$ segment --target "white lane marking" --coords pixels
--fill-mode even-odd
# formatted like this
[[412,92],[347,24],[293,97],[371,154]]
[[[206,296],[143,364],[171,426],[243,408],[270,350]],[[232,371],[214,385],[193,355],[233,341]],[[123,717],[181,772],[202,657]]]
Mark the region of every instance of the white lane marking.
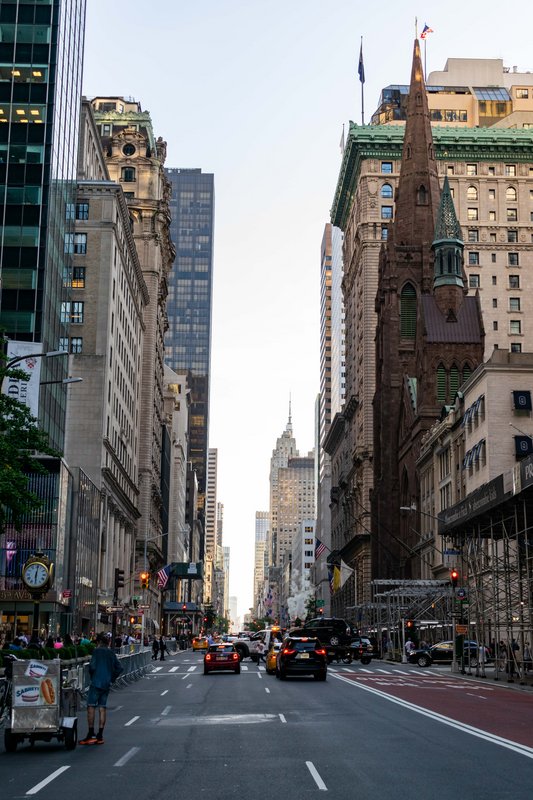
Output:
[[241,670],[246,671],[250,670],[248,669],[250,668],[246,665],[242,665],[241,663]]
[[166,706],[161,713],[161,716],[165,716],[169,714],[171,710],[172,706]]
[[198,665],[193,665],[195,666],[192,666],[188,668],[188,672],[191,672],[196,670],[197,666]]
[[343,671],[350,673],[354,673],[356,671],[353,669],[349,668],[345,668]]
[[191,676],[188,671],[188,673],[184,674],[181,679],[184,680],[189,679]]
[[256,673],[258,677],[258,678],[262,679],[263,676],[262,675],[259,671],[258,673]]
[[113,708],[109,708],[108,706],[108,713],[112,712],[111,713],[121,710],[123,707],[124,706],[120,705]]
[[389,670],[382,669],[380,668],[376,668],[376,671],[379,672],[389,675],[393,673]]
[[170,673],[176,672],[179,668],[178,666],[174,666],[176,667],[171,667],[169,670]]
[[135,716],[132,718],[127,722],[126,722],[124,726],[129,726],[139,719],[139,716]]
[[338,671],[334,668],[330,666],[329,665],[328,670],[332,672],[335,672]]
[[362,668],[359,668],[358,672],[362,672],[370,674],[372,674],[372,670],[370,670],[360,667]]
[[265,689],[266,693],[270,693],[270,689],[267,687],[265,687]]
[[397,674],[406,675],[410,675],[411,673],[411,672],[398,669],[395,669],[395,673]]
[[533,759],[533,748],[523,745],[463,723],[457,721],[404,700],[399,699],[379,690],[340,675],[335,675],[336,679],[344,682],[356,688],[379,696],[386,700],[446,725],[479,738],[493,743],[514,751],[529,758]]
[[192,687],[192,684],[188,684],[186,687],[186,689],[188,689]]
[[322,791],[327,791],[327,788],[325,784],[312,762],[306,761],[305,763],[309,770],[318,787]]
[[154,667],[152,671],[154,672],[158,672],[163,669],[160,665],[159,667]]
[[467,692],[467,696],[470,696],[475,697],[479,699],[488,699],[488,698],[478,694],[475,694]]
[[65,771],[71,767],[68,765],[60,768],[56,770],[47,777],[26,792],[26,795],[34,795]]
[[122,767],[133,757],[140,751],[140,747],[133,747],[122,756],[113,766],[116,767]]
[[169,690],[167,689],[168,690],[164,690],[163,693],[162,691],[160,696],[163,696],[167,694]]
[[285,717],[281,712],[279,715],[279,717],[281,722],[283,723],[287,723],[287,721]]

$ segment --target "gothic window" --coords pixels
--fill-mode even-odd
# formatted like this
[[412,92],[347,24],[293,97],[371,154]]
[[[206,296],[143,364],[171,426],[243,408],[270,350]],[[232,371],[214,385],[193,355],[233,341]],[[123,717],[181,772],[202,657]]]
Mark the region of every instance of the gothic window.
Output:
[[421,106],[422,104],[422,97],[421,93],[417,93],[416,96],[416,104],[417,106]]
[[443,364],[440,364],[437,369],[437,404],[444,405],[446,401],[446,370]]
[[419,185],[417,192],[417,205],[428,205],[428,193],[426,187],[423,185]]
[[454,363],[450,370],[449,383],[449,387],[450,391],[449,394],[450,398],[454,398],[459,388],[460,383],[459,378],[459,371],[458,367]]
[[412,284],[408,283],[403,287],[400,298],[400,334],[402,339],[414,339],[416,334],[416,317],[417,313],[416,300],[416,291]]
[[466,364],[464,365],[463,366],[462,373],[462,377],[463,383],[469,378],[472,373],[472,370],[470,365]]

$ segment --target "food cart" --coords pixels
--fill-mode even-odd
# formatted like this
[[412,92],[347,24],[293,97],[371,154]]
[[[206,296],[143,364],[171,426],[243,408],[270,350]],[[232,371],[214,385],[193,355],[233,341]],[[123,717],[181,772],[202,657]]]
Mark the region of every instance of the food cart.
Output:
[[67,750],[75,749],[77,742],[77,717],[63,715],[63,701],[61,681],[61,664],[59,660],[46,661],[32,659],[12,661],[11,707],[9,719],[4,731],[4,743],[7,752],[14,752],[18,744],[28,739],[32,747],[36,741],[50,741],[54,738],[64,743]]

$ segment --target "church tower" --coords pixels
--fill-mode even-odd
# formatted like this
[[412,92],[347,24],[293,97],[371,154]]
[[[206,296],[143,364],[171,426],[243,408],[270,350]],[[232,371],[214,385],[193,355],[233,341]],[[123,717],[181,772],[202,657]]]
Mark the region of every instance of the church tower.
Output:
[[460,383],[483,358],[483,337],[479,299],[465,297],[463,266],[463,241],[447,183],[441,196],[419,45],[415,39],[400,176],[395,201],[395,216],[380,254],[376,308],[376,389],[374,399],[374,487],[372,499],[372,573],[375,578],[417,578],[417,565],[413,550],[417,540],[415,518],[405,521],[400,514],[400,507],[417,501],[419,492],[416,474],[416,462],[422,437],[439,416],[444,402],[451,402],[450,393],[453,382],[448,379],[445,401],[437,389],[438,379],[442,388],[442,369],[448,375],[452,367]]

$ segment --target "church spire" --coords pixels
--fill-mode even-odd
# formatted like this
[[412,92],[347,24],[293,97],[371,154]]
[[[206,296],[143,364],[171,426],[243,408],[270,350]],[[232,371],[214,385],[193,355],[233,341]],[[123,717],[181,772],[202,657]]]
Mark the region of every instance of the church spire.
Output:
[[414,45],[411,78],[407,107],[407,113],[400,176],[396,196],[394,230],[395,243],[418,246],[425,245],[429,248],[433,239],[440,194],[436,161],[434,151],[426,89],[423,72],[419,41],[415,39]]
[[[460,224],[457,218],[447,176],[446,175],[443,187],[432,248],[434,255],[434,284],[435,294],[440,305],[442,287],[446,287],[444,304],[448,306],[447,310],[460,304],[465,288],[463,265],[463,258],[464,246]],[[449,287],[458,287],[451,291]],[[455,291],[455,295],[449,293]]]

